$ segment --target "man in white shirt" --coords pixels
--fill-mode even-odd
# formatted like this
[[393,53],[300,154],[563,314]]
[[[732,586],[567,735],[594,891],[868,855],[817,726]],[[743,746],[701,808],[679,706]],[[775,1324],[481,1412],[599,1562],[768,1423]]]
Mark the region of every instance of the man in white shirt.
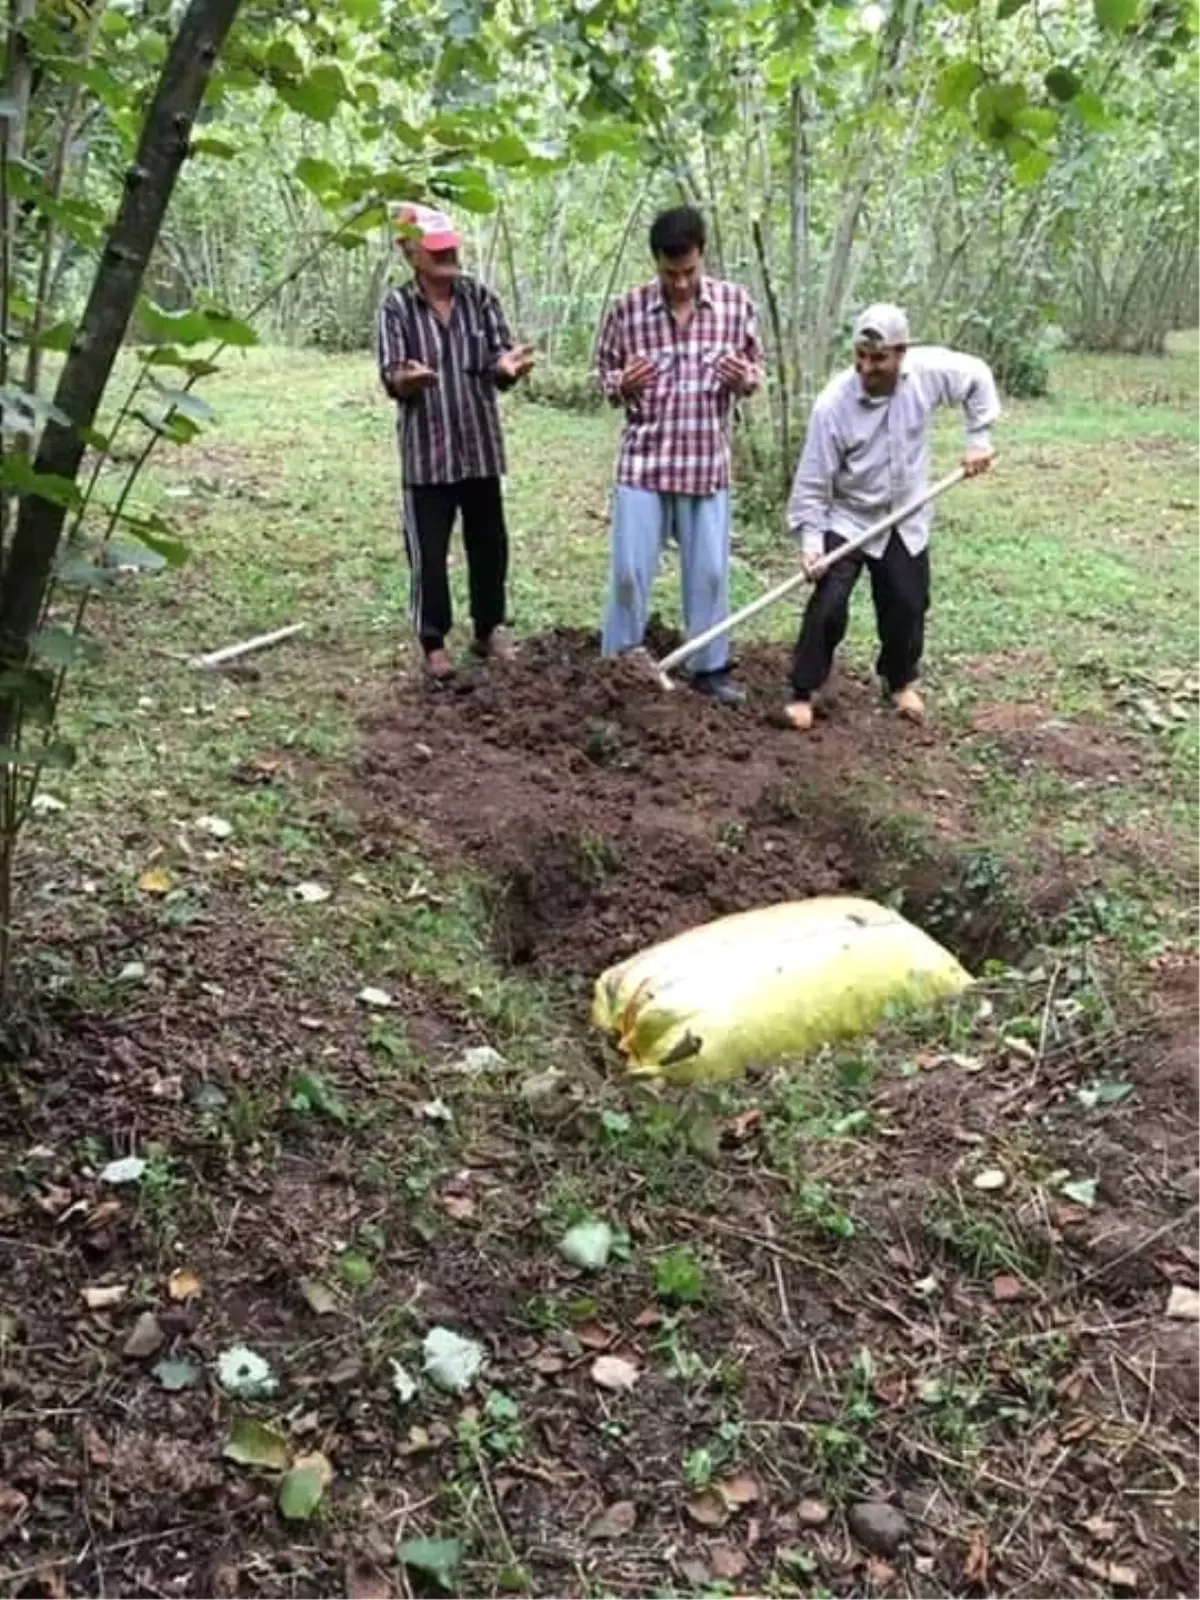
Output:
[[[940,347],[911,346],[906,315],[893,304],[868,306],[853,325],[854,367],[831,379],[815,404],[788,504],[788,526],[801,542],[806,567],[917,494],[927,485],[932,417],[938,405],[961,405],[966,425],[966,448],[961,462],[969,477],[988,471],[994,457],[989,430],[1001,413],[993,374],[981,359]],[[933,507],[928,506],[831,568],[817,583],[806,608],[792,663],[792,698],[785,711],[789,722],[800,731],[813,727],[813,697],[827,679],[848,622],[850,596],[865,564],[870,576],[880,647],[876,668],[898,713],[919,722],[925,709],[917,688],[930,590],[928,544]]]

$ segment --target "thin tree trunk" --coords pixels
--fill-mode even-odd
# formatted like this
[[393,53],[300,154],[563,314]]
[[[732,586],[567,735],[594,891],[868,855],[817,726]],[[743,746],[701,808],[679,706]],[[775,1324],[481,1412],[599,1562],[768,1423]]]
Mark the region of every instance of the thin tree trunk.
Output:
[[[240,0],[191,0],[169,51],[145,121],[134,162],[127,172],[120,206],[95,276],[85,311],[56,388],[55,404],[72,419],[70,426],[48,421],[34,463],[36,472],[75,480],[85,449],[84,432],[93,426],[113,366],[117,357],[187,148],[193,123],[220,50],[237,13]],[[53,570],[65,517],[65,507],[30,493],[21,502],[15,533],[0,583],[0,654],[16,664],[24,664]],[[20,704],[16,695],[0,699],[0,747],[7,746]]]

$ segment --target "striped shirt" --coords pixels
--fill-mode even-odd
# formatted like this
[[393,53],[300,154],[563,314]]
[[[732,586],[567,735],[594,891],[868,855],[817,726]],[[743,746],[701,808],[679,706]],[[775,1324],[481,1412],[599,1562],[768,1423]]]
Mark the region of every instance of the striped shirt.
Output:
[[378,332],[378,364],[386,389],[388,372],[407,361],[417,361],[437,372],[437,383],[397,401],[399,442],[404,482],[412,485],[454,483],[465,479],[503,476],[506,466],[496,393],[512,382],[496,372],[496,359],[514,345],[498,298],[489,288],[464,274],[454,281],[452,313],[446,324],[436,314],[415,281],[389,291],[380,308]]
[[[853,537],[926,488],[929,469],[929,442],[933,411],[940,405],[959,405],[963,410],[967,447],[990,449],[989,429],[1002,413],[992,372],[982,359],[941,347],[915,346],[906,352],[894,393],[877,399],[867,395],[855,368],[833,377],[815,403],[788,504],[787,522],[806,554],[821,554],[826,530],[846,538]],[[928,504],[901,523],[897,533],[914,556],[928,544],[934,506]],[[867,556],[881,556],[891,533],[884,533],[864,547]]]
[[[748,392],[760,383],[763,353],[753,304],[744,288],[719,279],[704,277],[700,282],[693,314],[686,328],[678,328],[658,279],[627,292],[607,313],[597,349],[598,381],[611,403],[624,405],[626,417],[616,468],[617,483],[661,492],[706,495],[729,488],[731,476],[730,436],[734,395],[717,378],[715,366],[722,353],[741,355],[751,364]],[[638,396],[624,401],[618,391],[622,369],[637,356],[653,361],[657,376]]]

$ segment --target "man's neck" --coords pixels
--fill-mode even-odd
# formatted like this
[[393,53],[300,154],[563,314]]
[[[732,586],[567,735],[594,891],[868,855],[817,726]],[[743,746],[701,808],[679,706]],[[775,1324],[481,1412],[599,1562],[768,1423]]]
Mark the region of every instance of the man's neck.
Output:
[[444,309],[452,303],[454,290],[452,282],[433,282],[418,274],[416,279],[418,290],[432,307]]

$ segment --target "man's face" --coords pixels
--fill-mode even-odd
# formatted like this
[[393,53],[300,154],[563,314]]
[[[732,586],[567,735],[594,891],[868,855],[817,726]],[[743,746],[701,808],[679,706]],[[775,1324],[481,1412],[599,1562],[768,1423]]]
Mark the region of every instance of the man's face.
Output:
[[415,241],[408,248],[409,259],[416,273],[429,283],[436,285],[447,285],[453,283],[461,271],[457,249],[430,250],[420,243]]
[[683,305],[694,299],[698,291],[703,265],[703,256],[699,250],[693,249],[684,255],[676,257],[657,256],[655,264],[668,302],[673,305]]
[[863,389],[869,396],[877,398],[889,395],[895,391],[906,349],[902,346],[860,345],[855,347],[855,364]]

